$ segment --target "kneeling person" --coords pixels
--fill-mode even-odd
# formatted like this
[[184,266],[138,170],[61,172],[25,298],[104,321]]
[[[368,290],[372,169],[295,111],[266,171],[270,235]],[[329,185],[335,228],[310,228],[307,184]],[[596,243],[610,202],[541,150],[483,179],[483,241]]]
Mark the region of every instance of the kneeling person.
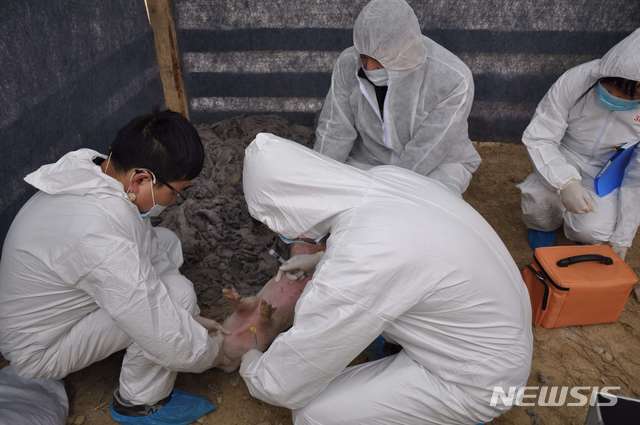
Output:
[[554,244],[555,230],[564,225],[565,236],[574,241],[588,244],[608,242],[623,260],[635,236],[640,220],[640,156],[635,152],[626,170],[621,186],[605,196],[595,195],[594,180],[614,153],[617,148],[640,140],[640,29],[615,46],[602,58],[579,65],[565,72],[554,84],[539,104],[533,118],[524,133],[523,140],[535,169],[519,187],[522,192],[522,217],[529,230],[529,241],[532,248]]
[[316,131],[315,150],[334,159],[364,169],[379,165],[396,165],[437,180],[459,196],[466,190],[481,160],[468,136],[468,119],[474,96],[474,85],[471,71],[458,57],[421,33],[419,22],[413,10],[405,0],[373,0],[364,7],[354,24],[353,38],[354,46],[345,49],[338,58],[333,70],[331,85],[323,106]]

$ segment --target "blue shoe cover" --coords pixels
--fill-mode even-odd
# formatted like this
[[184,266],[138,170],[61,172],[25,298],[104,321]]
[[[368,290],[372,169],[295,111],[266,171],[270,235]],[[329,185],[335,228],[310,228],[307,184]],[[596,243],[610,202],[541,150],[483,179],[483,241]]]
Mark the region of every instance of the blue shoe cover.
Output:
[[532,229],[528,229],[528,240],[529,246],[533,249],[537,248],[544,247],[554,246],[556,242],[556,235],[555,231],[543,231]]
[[171,395],[171,399],[154,413],[146,416],[134,416],[122,415],[118,413],[113,409],[113,405],[110,406],[110,412],[113,420],[121,424],[126,425],[189,425],[205,415],[215,410],[217,407],[204,397],[178,390],[174,390]]

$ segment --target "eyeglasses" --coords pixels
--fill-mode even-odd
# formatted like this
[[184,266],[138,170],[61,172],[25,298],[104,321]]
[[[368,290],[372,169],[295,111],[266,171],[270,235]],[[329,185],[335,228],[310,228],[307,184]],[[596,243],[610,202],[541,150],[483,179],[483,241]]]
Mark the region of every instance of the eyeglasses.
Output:
[[145,172],[151,175],[152,184],[158,183],[166,186],[173,192],[181,203],[186,201],[187,197],[185,195],[184,191],[179,191],[166,181],[160,178],[152,171],[148,169],[144,168],[134,169],[135,172]]
[[187,194],[182,192],[185,192],[183,191],[179,191],[176,189],[170,184],[158,178],[158,182],[168,187],[177,197],[180,203],[185,202],[187,198],[185,195]]

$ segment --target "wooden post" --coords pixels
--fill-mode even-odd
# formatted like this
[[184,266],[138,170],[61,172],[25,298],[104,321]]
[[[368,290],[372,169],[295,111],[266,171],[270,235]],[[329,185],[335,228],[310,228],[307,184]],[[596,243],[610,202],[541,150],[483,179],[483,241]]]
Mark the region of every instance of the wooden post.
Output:
[[159,67],[164,94],[166,106],[170,109],[179,113],[188,118],[188,102],[181,71],[179,53],[173,17],[171,0],[145,0],[149,20],[153,30],[154,36],[157,60]]

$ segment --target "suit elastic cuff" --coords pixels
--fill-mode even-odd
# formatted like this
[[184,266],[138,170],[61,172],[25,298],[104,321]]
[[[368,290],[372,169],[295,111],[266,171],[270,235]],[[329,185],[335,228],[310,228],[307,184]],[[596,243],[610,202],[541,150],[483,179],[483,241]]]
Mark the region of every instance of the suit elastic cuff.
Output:
[[263,354],[262,352],[256,349],[252,349],[245,353],[242,357],[241,364],[239,372],[241,376],[244,376],[251,365],[260,358]]

